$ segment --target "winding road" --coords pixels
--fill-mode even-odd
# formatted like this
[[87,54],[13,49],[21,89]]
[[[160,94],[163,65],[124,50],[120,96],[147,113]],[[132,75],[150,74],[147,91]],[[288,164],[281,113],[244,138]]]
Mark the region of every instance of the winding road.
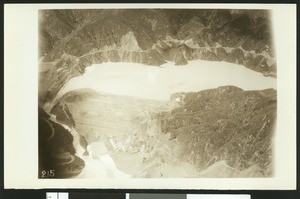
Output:
[[53,155],[54,157],[60,159],[60,160],[64,160],[66,162],[58,163],[58,165],[63,165],[72,164],[70,163],[74,162],[75,158],[74,155],[73,155],[68,152],[63,153],[58,155]]
[[[74,155],[73,155],[68,152],[63,153],[58,155],[52,155],[52,156],[61,160],[65,160],[66,161],[58,164],[60,165],[64,165],[71,164],[75,159]],[[51,130],[51,134],[46,140],[47,142],[51,140],[54,136],[56,132],[55,131],[54,127],[53,126],[46,118],[42,117],[43,120],[50,126],[52,131]]]

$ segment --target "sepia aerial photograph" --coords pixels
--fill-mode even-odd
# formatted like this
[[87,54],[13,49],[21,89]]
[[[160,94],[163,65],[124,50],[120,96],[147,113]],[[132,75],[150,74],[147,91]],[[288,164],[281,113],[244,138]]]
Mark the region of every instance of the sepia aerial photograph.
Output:
[[38,174],[38,179],[63,178],[81,179],[168,178],[270,178],[274,176],[274,143],[277,115],[277,62],[273,38],[272,19],[270,10],[246,9],[40,9],[38,15],[38,63]]

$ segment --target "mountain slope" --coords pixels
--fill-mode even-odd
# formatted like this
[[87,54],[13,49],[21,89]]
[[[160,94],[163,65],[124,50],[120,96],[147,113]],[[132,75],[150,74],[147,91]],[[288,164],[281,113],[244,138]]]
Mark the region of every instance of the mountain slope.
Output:
[[41,103],[51,101],[62,87],[70,78],[83,74],[87,66],[107,62],[128,62],[159,66],[168,61],[173,61],[178,65],[185,65],[191,60],[201,59],[215,61],[223,61],[240,64],[266,75],[276,76],[276,65],[268,11],[260,10],[188,10],[144,9],[135,10],[131,9],[100,9],[98,10],[46,10],[40,11],[40,19],[39,24],[40,32],[39,36],[40,50],[40,87],[39,94]]
[[163,109],[167,106],[166,102],[153,100],[134,98],[135,97],[119,96],[98,92],[91,89],[78,89],[69,92],[62,96],[58,103],[52,108],[51,113],[52,114],[56,115],[56,119],[60,122],[68,126],[76,128],[76,131],[80,134],[90,143],[103,140],[113,136],[117,137],[121,137],[133,132],[135,126],[139,124],[139,117],[149,114],[146,112],[157,111]]
[[[58,121],[70,126],[74,125],[77,132],[87,140],[87,144],[99,141],[103,142],[112,153],[116,163],[119,169],[133,173],[138,177],[159,177],[161,172],[164,177],[176,177],[175,173],[169,172],[167,168],[172,168],[185,177],[271,177],[273,170],[273,153],[272,149],[276,118],[277,101],[276,97],[277,93],[273,88],[259,91],[245,91],[233,86],[225,86],[214,89],[209,89],[198,92],[180,93],[173,94],[169,102],[164,102],[98,93],[92,90],[86,89],[74,90],[64,95],[60,100],[58,105],[52,109],[51,113],[55,115]],[[143,167],[142,172],[129,167],[125,162],[133,158],[136,163]],[[121,146],[122,153],[114,151],[112,140]],[[182,165],[182,169],[178,169],[178,165]]]

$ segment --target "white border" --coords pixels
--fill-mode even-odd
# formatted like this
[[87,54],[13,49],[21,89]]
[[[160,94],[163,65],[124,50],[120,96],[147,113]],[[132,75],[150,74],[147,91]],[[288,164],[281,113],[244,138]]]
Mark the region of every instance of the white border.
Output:
[[[93,188],[152,189],[296,189],[296,183],[296,4],[183,4],[59,4],[5,4],[4,9],[4,123],[4,180],[5,188]],[[37,159],[38,155],[37,146],[37,110],[38,50],[37,9],[61,9],[63,8],[81,9],[86,8],[195,8],[217,8],[256,9],[271,9],[273,13],[275,40],[278,68],[278,118],[275,145],[275,177],[258,179],[253,178],[243,179],[144,179],[117,180],[113,179],[97,180],[86,179],[48,180],[37,178]]]
[[187,194],[187,195],[186,199],[251,199],[251,195],[243,194]]

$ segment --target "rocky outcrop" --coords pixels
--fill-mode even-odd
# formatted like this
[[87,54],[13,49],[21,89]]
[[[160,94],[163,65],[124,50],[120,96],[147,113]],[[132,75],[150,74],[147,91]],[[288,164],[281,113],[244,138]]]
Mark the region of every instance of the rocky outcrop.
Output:
[[128,62],[159,66],[168,61],[174,61],[176,65],[185,65],[191,60],[198,60],[223,61],[240,64],[269,76],[276,76],[276,65],[268,12],[263,10],[166,10],[162,9],[156,10],[134,10],[129,9],[123,10],[46,10],[40,11],[40,80],[39,97],[41,104],[51,101],[70,78],[83,74],[87,66],[107,62]]
[[63,103],[59,102],[51,109],[50,113],[53,114],[55,114],[56,118],[54,118],[62,124],[64,124],[71,128],[75,128],[75,122],[69,108],[66,104],[61,104]]
[[39,108],[39,119],[38,123],[39,133],[39,175],[38,173],[39,178],[66,178],[73,177],[77,175],[81,172],[85,165],[84,161],[82,159],[75,155],[76,151],[73,145],[73,137],[71,133],[64,127],[58,123],[54,122],[46,112]]
[[277,102],[276,97],[276,91],[272,89],[257,91],[244,91],[236,87],[230,86],[224,86],[217,89],[211,89],[193,93],[182,93],[174,94],[171,99],[181,104],[181,106],[160,117],[161,125],[161,131],[164,133],[171,133],[171,137],[175,138],[181,146],[179,158],[184,161],[188,161],[200,168],[204,169],[219,161],[225,161],[231,167],[240,171],[253,167],[264,176],[270,176],[272,173],[272,139],[275,127]]

